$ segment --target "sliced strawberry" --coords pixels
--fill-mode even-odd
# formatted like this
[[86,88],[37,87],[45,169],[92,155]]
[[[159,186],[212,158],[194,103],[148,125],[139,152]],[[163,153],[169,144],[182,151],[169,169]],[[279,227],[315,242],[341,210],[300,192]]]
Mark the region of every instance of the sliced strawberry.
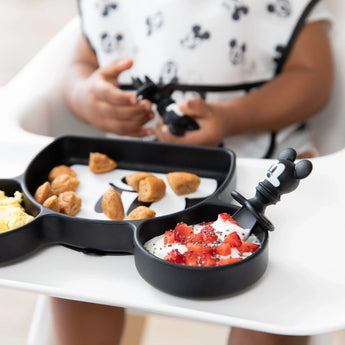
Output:
[[213,249],[211,247],[196,243],[189,242],[186,244],[188,251],[192,251],[197,254],[199,255],[206,254],[204,253],[212,254],[213,253]]
[[215,232],[212,226],[211,225],[207,225],[201,229],[202,241],[205,243],[210,243],[215,241],[219,238],[218,237]]
[[185,259],[184,255],[180,253],[177,249],[172,249],[164,258],[164,260],[175,263],[180,264],[184,263],[184,259]]
[[200,263],[201,261],[201,266],[206,267],[212,266],[216,266],[218,261],[212,254],[207,253],[202,255],[199,257]]
[[224,212],[224,213],[219,214],[219,218],[220,216],[224,222],[229,221],[229,222],[238,226],[240,225],[229,215],[230,214]]
[[202,242],[202,235],[199,231],[199,233],[194,233],[194,235],[190,236],[187,240],[188,242],[197,243],[201,244]]
[[199,259],[199,255],[198,254],[191,251],[186,251],[184,254],[184,261],[186,265],[191,266],[201,266]]
[[241,252],[255,252],[260,246],[260,245],[248,242],[243,241],[241,245],[237,249]]
[[235,231],[226,236],[223,242],[225,243],[229,243],[230,245],[230,247],[240,247],[242,243],[242,242],[237,232]]
[[209,253],[205,253],[201,255],[192,251],[188,251],[184,253],[185,259],[185,264],[189,266],[201,266],[203,267],[214,266],[217,264],[217,260],[213,255]]
[[214,248],[215,253],[221,256],[227,256],[231,254],[231,247],[229,243],[224,243]]
[[243,259],[241,258],[223,258],[218,261],[217,265],[222,265],[231,264],[235,262],[241,261]]
[[181,223],[177,224],[174,230],[175,232],[175,241],[178,242],[185,243],[189,240],[187,239],[194,234],[194,232],[193,228],[189,226],[185,223]]
[[175,242],[175,232],[171,230],[167,230],[166,232],[165,230],[164,237],[164,245],[170,244]]

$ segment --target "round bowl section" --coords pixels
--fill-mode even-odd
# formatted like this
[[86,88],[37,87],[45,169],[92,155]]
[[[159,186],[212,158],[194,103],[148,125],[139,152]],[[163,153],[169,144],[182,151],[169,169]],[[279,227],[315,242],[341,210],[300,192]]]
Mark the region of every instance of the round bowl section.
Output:
[[41,217],[39,216],[41,209],[33,202],[29,199],[23,190],[19,180],[9,179],[2,179],[0,182],[0,190],[4,191],[6,195],[10,197],[13,196],[16,191],[23,193],[23,200],[22,205],[27,213],[35,217],[33,220],[26,224],[17,228],[0,233],[0,265],[7,264],[22,258],[35,251],[40,247],[42,235],[41,230],[40,221]]
[[20,182],[14,179],[1,179],[0,182],[0,190],[5,192],[5,196],[12,197],[16,191],[17,191],[21,192],[23,196],[23,200],[22,204],[26,212],[31,215],[35,217],[40,213],[41,209],[30,200],[29,199],[26,194],[23,190],[21,185]]
[[168,216],[158,220],[145,222],[137,230],[135,238],[136,247],[135,256],[135,261],[137,269],[141,276],[149,283],[158,289],[176,296],[192,298],[217,298],[227,296],[249,287],[257,281],[264,273],[267,267],[268,261],[268,233],[257,226],[253,231],[260,241],[261,245],[257,251],[247,258],[241,261],[227,265],[212,267],[194,267],[176,264],[165,261],[148,252],[143,246],[145,242],[154,237],[163,234],[165,230],[173,229],[177,223],[182,222],[189,224],[194,224],[216,220],[219,213],[226,212],[233,214],[237,207],[231,205],[224,207],[213,205],[204,205],[194,208],[183,214],[172,216]]

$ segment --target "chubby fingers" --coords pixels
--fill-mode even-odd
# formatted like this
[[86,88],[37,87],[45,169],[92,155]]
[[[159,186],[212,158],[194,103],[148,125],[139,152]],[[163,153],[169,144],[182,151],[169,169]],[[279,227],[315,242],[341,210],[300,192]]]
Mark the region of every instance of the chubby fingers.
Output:
[[120,74],[121,73],[129,69],[133,66],[133,60],[131,59],[127,59],[123,60],[116,60],[111,63],[108,65],[100,68],[100,72],[105,79],[112,80],[116,80],[116,82]]
[[153,119],[154,115],[152,111],[150,102],[146,101],[142,101],[135,105],[114,106],[104,102],[100,104],[100,110],[102,114],[102,121],[100,124],[102,130],[115,133],[120,135],[141,136],[151,135],[154,134],[154,130],[150,128],[142,128],[147,122]]
[[92,92],[95,98],[102,101],[115,105],[133,105],[138,103],[137,95],[132,92],[124,91],[115,86],[109,82],[103,79],[97,79],[92,85]]
[[207,103],[206,105],[205,101],[200,98],[194,98],[187,100],[183,101],[178,105],[181,112],[185,114],[186,115],[196,118],[201,116],[205,114],[208,110]]

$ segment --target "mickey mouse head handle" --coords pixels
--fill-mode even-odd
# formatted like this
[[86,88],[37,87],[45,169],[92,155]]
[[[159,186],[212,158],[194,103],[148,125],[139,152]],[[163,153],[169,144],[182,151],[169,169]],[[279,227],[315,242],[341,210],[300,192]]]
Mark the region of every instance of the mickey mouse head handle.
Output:
[[275,204],[280,200],[280,196],[283,194],[289,193],[296,189],[299,184],[300,180],[308,176],[312,170],[312,163],[308,160],[302,160],[295,164],[294,162],[297,156],[296,150],[289,148],[281,152],[278,157],[278,161],[271,165],[268,170],[266,175],[267,177],[264,181],[260,182],[256,188],[256,193],[254,197],[248,200],[239,193],[235,191],[231,193],[234,199],[244,206],[237,212],[242,214],[244,208],[252,214],[263,228],[271,231],[274,230],[274,226],[264,215],[265,208],[270,205]]

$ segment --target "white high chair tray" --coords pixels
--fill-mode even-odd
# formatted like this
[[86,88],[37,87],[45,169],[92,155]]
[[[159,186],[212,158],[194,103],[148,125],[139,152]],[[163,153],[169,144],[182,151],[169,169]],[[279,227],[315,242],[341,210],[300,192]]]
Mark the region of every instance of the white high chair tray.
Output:
[[[266,214],[277,229],[270,234],[269,249],[270,255],[268,269],[260,280],[250,288],[233,296],[217,300],[193,300],[175,297],[159,291],[147,283],[141,278],[134,265],[134,257],[130,255],[96,256],[87,255],[61,246],[55,246],[44,249],[20,262],[6,266],[0,267],[0,285],[65,298],[132,308],[149,312],[281,334],[298,335],[310,335],[335,331],[345,327],[345,275],[342,270],[345,262],[343,219],[345,207],[344,191],[345,149],[335,154],[313,160],[314,169],[311,176],[301,182],[297,190],[290,194],[284,195],[280,203],[267,210]],[[18,138],[1,138],[0,143],[0,178],[10,178],[22,173],[34,155],[50,142],[51,138],[43,137],[30,141]],[[246,159],[237,159],[237,190],[247,197],[254,196],[256,184],[263,179],[270,162],[266,160]]]

